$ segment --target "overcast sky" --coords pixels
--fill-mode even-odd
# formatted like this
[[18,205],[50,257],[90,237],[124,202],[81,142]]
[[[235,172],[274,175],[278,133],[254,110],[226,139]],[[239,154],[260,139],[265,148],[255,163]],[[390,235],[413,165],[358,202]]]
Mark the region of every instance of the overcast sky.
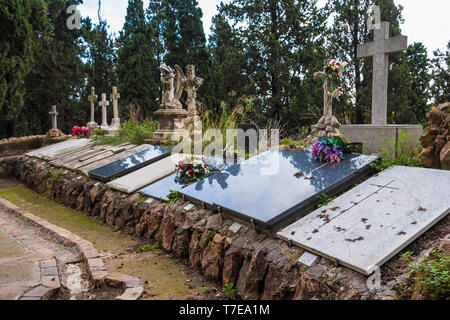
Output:
[[[450,8],[450,0],[394,0],[396,4],[404,6],[403,16],[406,22],[401,26],[403,34],[409,36],[409,43],[418,42],[423,42],[427,48],[430,54],[438,48],[445,52],[447,43],[450,39],[450,29],[448,25]],[[108,23],[111,27],[110,31],[117,33],[121,30],[124,22],[128,0],[102,0],[102,19],[106,19]],[[216,14],[216,6],[222,1],[220,0],[197,0],[204,13],[203,20],[205,32],[208,36],[210,32],[211,22],[212,17]],[[94,23],[98,23],[97,12],[98,0],[84,0],[84,4],[79,8],[83,16],[90,16]],[[144,0],[145,10],[148,5],[148,0]],[[323,3],[327,0],[319,0],[319,3]],[[230,0],[221,0],[224,2],[229,2]]]

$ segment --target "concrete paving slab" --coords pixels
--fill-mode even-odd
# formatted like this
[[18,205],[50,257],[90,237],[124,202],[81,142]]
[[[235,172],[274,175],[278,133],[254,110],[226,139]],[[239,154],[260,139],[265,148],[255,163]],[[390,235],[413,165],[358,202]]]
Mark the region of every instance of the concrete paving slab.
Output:
[[312,252],[338,262],[365,275],[369,275],[438,222],[450,212],[450,199],[447,194],[450,187],[450,171],[395,166],[364,182],[338,198],[327,206],[319,209],[294,223],[278,233],[279,237]]

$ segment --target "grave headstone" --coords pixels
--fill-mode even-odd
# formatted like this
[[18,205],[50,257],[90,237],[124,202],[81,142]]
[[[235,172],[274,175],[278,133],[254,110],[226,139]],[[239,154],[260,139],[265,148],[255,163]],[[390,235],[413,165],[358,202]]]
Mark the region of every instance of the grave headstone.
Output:
[[52,107],[52,111],[49,113],[52,117],[52,130],[58,130],[57,125],[57,119],[58,113],[56,107],[56,105],[53,105]]
[[389,22],[381,22],[381,29],[374,29],[374,41],[369,43],[359,45],[357,49],[357,57],[362,58],[373,57],[373,69],[372,92],[372,125],[387,125],[387,99],[388,81],[389,59],[389,54],[392,53],[400,52],[407,49],[407,36],[400,36],[389,38]]
[[[357,49],[357,57],[362,58],[373,57],[372,103],[372,125],[367,125],[359,124],[342,126],[340,130],[343,135],[350,141],[365,141],[364,148],[373,152],[380,152],[385,148],[394,148],[399,145],[399,138],[403,133],[412,135],[411,140],[403,149],[411,149],[416,147],[415,141],[422,135],[423,129],[421,125],[387,125],[387,101],[389,58],[389,54],[398,52],[407,49],[407,36],[400,36],[389,38],[389,22],[381,22],[381,28],[374,30],[374,41],[369,43],[359,45]],[[388,141],[393,141],[395,144],[389,144]]]
[[113,101],[113,117],[111,125],[108,129],[108,134],[113,135],[117,135],[120,133],[121,129],[119,114],[118,101],[119,98],[120,100],[120,93],[118,93],[117,88],[118,87],[113,87],[112,89],[112,93],[109,98]]
[[93,87],[91,87],[91,92],[88,98],[88,100],[90,103],[90,121],[87,125],[88,128],[90,128],[91,132],[98,128],[98,124],[95,121],[95,103],[96,103],[98,99],[96,95],[95,94],[95,88]]
[[56,105],[54,105],[53,104],[52,109],[49,113],[51,115],[52,129],[47,133],[47,137],[50,138],[57,138],[63,136],[63,133],[58,129],[57,124],[57,119],[58,113],[56,107]]
[[108,129],[107,112],[107,108],[110,104],[110,102],[108,101],[105,93],[102,94],[102,99],[99,103],[102,109],[102,121],[101,128],[102,130],[106,130]]

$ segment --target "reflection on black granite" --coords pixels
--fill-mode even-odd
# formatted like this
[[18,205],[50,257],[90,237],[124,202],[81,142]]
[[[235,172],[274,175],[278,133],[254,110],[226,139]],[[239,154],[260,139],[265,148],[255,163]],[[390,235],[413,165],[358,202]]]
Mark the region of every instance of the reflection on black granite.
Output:
[[[186,185],[183,183],[175,181],[176,174],[173,174],[156,182],[138,191],[143,194],[154,198],[159,199],[166,201],[168,200],[167,196],[170,192],[170,190],[177,191],[181,191]],[[225,172],[230,168],[244,159],[240,157],[228,158],[217,156],[213,156],[206,159],[205,158],[205,162],[208,166],[212,172],[212,175],[207,178],[202,180],[196,184],[198,188],[202,188],[203,184],[207,182],[212,183],[216,180],[212,177],[227,177],[231,174]]]
[[170,149],[164,147],[158,146],[153,146],[148,149],[135,154],[92,171],[88,173],[93,176],[102,180],[108,180],[115,177],[121,176],[121,173],[124,172],[128,173],[134,171],[133,168],[137,169],[143,166],[150,164],[170,155]]
[[[377,158],[370,156],[348,154],[340,164],[324,164],[312,159],[311,154],[302,152],[280,151],[272,150],[233,166],[208,178],[208,183],[203,181],[182,189],[181,193],[192,199],[227,209],[266,223],[308,199],[316,197],[326,189],[338,183],[350,175],[365,167]],[[271,164],[274,170],[272,175],[264,175],[263,169],[269,169]],[[304,176],[296,176],[300,171]]]

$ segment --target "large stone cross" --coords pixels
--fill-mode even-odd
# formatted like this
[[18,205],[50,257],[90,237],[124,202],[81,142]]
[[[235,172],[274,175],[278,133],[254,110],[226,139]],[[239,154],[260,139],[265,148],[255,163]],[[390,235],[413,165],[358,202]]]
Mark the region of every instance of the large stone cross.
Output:
[[381,22],[381,29],[374,29],[374,41],[369,43],[358,45],[357,52],[357,58],[364,58],[373,56],[373,73],[372,96],[372,125],[387,125],[387,103],[388,81],[389,55],[391,53],[399,52],[407,49],[407,36],[400,36],[389,38],[389,22]]
[[91,87],[91,93],[88,98],[89,103],[90,101],[91,107],[90,111],[91,119],[87,126],[90,128],[95,128],[98,126],[96,122],[95,121],[95,103],[96,103],[98,99],[96,95],[95,94],[95,88],[93,87]]
[[113,87],[112,89],[112,93],[110,96],[110,98],[113,102],[113,115],[112,126],[120,127],[120,122],[118,104],[118,99],[120,99],[120,93],[118,93],[117,88],[118,87]]
[[52,116],[52,130],[58,130],[57,125],[57,119],[58,113],[56,109],[56,105],[53,105],[52,107],[52,111],[48,113]]
[[104,92],[102,95],[102,99],[99,103],[99,104],[102,108],[102,123],[101,127],[104,128],[108,127],[107,118],[107,106],[111,105],[110,104],[110,102],[106,100],[106,95]]

